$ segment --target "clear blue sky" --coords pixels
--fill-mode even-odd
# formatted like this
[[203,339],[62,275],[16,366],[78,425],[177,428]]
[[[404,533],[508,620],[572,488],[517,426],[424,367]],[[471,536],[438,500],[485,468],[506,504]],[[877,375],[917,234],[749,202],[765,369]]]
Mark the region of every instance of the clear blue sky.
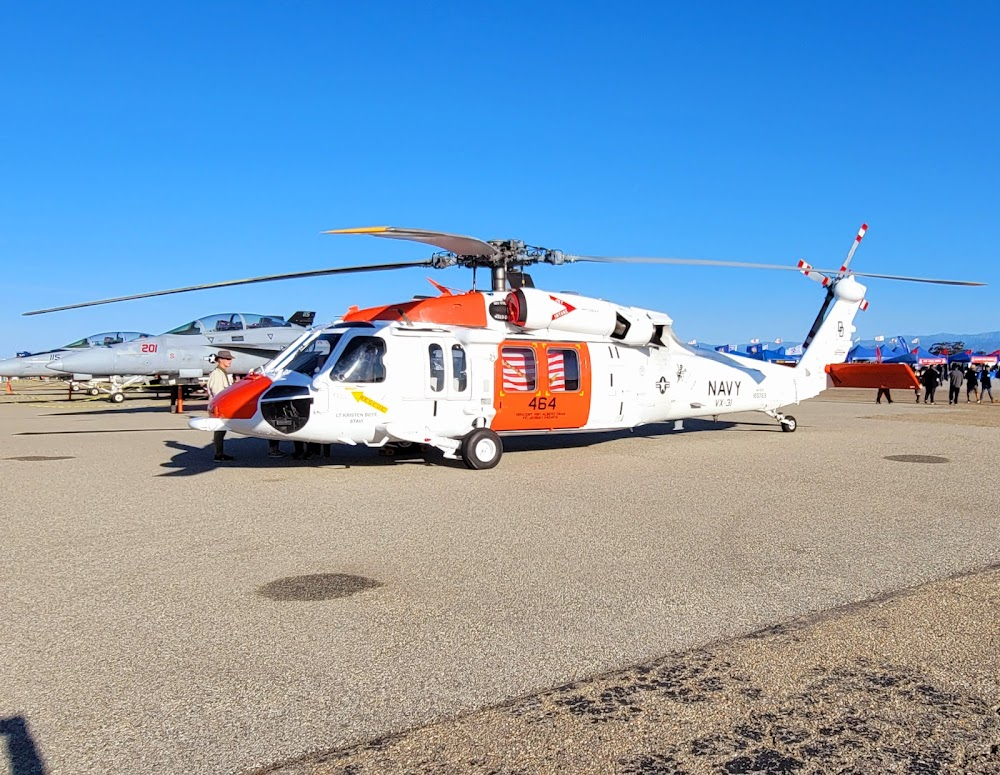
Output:
[[[313,308],[325,322],[354,304],[373,305],[430,292],[423,270],[289,282],[189,294],[24,319],[25,310],[216,280],[367,262],[424,258],[426,247],[370,238],[320,236],[323,229],[386,224],[505,238],[582,254],[668,256],[839,266],[862,220],[871,226],[853,265],[859,271],[982,280],[992,288],[962,289],[870,281],[870,309],[859,316],[859,335],[998,330],[1000,74],[1000,6],[991,3],[769,4],[630,3],[54,2],[39,0],[0,7],[0,354],[50,347],[108,328],[162,331],[189,319],[223,311],[280,313]],[[536,270],[536,284],[666,311],[682,338],[718,343],[803,336],[821,301],[821,288],[795,273],[695,268],[579,266]],[[442,284],[467,289],[471,279],[462,269],[432,273]]]

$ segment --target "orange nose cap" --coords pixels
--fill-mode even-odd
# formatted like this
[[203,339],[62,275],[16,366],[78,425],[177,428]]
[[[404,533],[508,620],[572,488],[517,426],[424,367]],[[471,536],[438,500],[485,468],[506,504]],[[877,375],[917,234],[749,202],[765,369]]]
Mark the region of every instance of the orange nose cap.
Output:
[[272,385],[272,380],[266,376],[252,374],[235,383],[217,395],[210,401],[208,409],[211,417],[223,419],[251,419],[257,411],[258,397]]

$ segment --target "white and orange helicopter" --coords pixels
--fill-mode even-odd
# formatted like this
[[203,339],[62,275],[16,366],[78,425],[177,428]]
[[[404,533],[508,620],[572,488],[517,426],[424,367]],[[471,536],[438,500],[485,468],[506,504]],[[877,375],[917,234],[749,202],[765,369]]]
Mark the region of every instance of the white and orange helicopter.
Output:
[[[509,240],[487,241],[448,233],[390,227],[343,229],[325,233],[364,235],[419,242],[442,249],[426,260],[324,269],[205,284],[70,306],[75,307],[209,288],[296,278],[408,268],[462,266],[474,269],[473,291],[455,292],[431,281],[440,294],[367,309],[351,308],[339,321],[309,330],[269,363],[213,398],[208,417],[190,419],[190,427],[205,431],[225,430],[248,436],[328,444],[434,448],[474,469],[492,469],[502,457],[504,434],[609,431],[657,423],[756,410],[776,419],[783,431],[795,431],[796,419],[780,410],[815,396],[832,385],[828,366],[843,363],[852,344],[855,314],[866,307],[866,289],[855,276],[955,285],[979,285],[983,283],[852,272],[848,266],[868,227],[863,224],[840,269],[817,269],[802,261],[796,266],[688,259],[577,256]],[[799,271],[825,288],[825,300],[805,340],[803,358],[793,367],[688,346],[673,334],[673,321],[667,314],[570,293],[535,289],[524,267],[541,262],[558,265],[576,262],[686,264]],[[475,290],[475,269],[490,269],[491,291]]]

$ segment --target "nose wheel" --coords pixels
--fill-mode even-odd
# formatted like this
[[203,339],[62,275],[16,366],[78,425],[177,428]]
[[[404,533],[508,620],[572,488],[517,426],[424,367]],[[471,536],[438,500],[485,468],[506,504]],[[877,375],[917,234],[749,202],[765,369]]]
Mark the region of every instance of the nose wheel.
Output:
[[775,410],[766,410],[764,413],[773,418],[779,421],[782,432],[794,432],[797,428],[797,422],[794,416],[784,414]]

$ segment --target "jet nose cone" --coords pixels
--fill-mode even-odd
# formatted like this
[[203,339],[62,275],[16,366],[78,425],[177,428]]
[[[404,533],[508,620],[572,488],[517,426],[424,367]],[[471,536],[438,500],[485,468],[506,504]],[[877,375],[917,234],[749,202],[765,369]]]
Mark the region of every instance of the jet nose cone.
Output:
[[15,377],[22,376],[24,369],[23,364],[19,362],[24,359],[12,358],[8,359],[0,360],[0,377]]
[[48,368],[62,373],[79,374],[106,375],[113,373],[115,357],[113,352],[109,349],[101,348],[94,348],[93,350],[69,354],[55,359],[48,364]]

